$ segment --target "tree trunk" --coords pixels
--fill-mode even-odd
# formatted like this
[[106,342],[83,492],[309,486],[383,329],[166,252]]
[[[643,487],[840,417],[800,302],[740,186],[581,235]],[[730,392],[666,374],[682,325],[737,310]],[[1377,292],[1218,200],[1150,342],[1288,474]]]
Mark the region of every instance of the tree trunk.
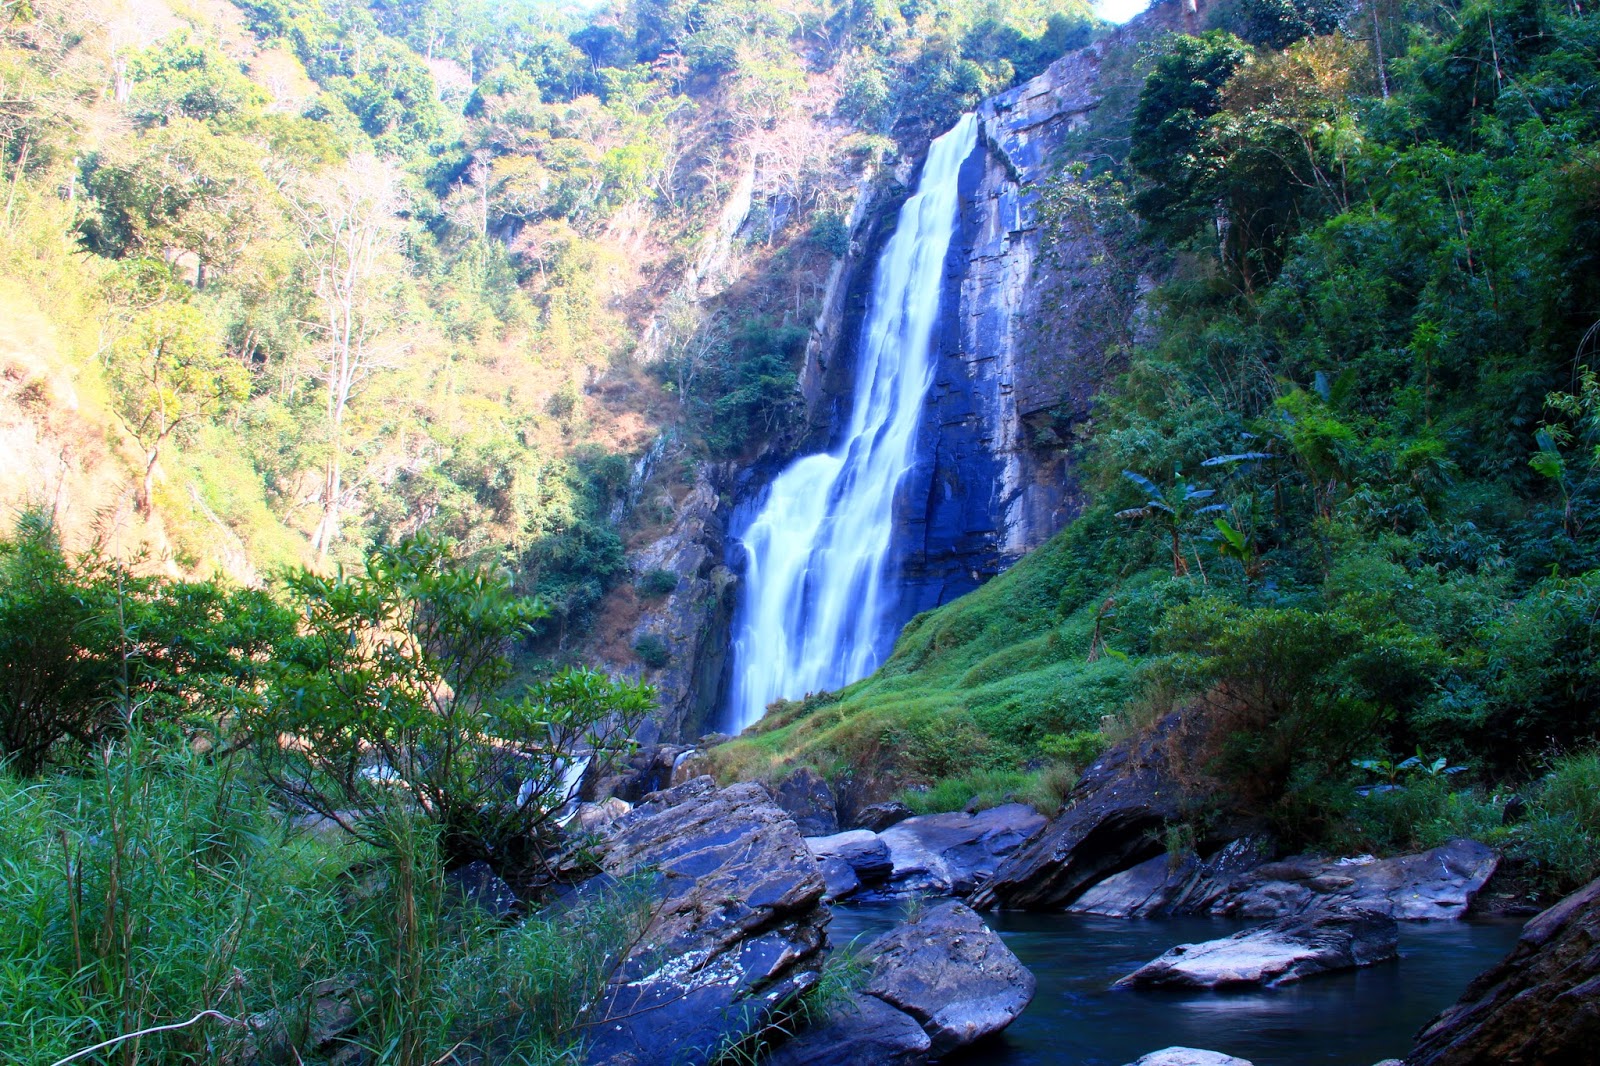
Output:
[[330,546],[338,538],[339,515],[339,497],[342,490],[341,465],[338,451],[336,448],[327,465],[325,475],[323,513],[313,536],[313,546],[319,558],[325,557]]

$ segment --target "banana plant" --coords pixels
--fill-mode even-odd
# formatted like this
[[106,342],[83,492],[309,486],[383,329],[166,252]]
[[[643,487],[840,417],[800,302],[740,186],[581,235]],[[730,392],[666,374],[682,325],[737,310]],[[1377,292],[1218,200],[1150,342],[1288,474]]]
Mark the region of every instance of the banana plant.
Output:
[[1165,491],[1147,477],[1131,470],[1123,470],[1123,476],[1140,489],[1147,498],[1142,505],[1117,512],[1115,517],[1155,521],[1164,526],[1168,535],[1175,576],[1186,576],[1189,570],[1184,554],[1182,540],[1186,528],[1197,516],[1226,510],[1226,504],[1204,504],[1200,502],[1215,496],[1215,489],[1194,486],[1180,471],[1174,470],[1174,484]]

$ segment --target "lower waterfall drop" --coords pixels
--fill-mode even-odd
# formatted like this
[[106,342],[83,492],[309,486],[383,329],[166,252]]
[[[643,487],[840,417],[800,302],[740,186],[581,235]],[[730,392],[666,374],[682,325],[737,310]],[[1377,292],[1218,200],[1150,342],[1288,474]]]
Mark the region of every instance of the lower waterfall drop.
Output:
[[748,560],[735,620],[729,719],[734,733],[757,721],[771,701],[839,687],[866,676],[881,663],[891,641],[885,622],[896,600],[883,589],[891,546],[893,500],[900,483],[914,465],[917,428],[934,369],[929,346],[938,317],[945,259],[958,221],[960,168],[977,143],[977,119],[970,113],[932,143],[916,193],[902,207],[897,224],[880,257],[859,342],[850,422],[835,449],[794,460],[770,485],[759,512],[740,535]]

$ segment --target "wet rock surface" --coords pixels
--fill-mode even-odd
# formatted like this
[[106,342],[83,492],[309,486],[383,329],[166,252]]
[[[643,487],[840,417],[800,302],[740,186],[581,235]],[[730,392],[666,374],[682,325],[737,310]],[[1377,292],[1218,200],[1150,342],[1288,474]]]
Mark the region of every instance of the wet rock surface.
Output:
[[[879,835],[866,830],[852,830],[832,835],[806,838],[806,843],[825,871],[843,866],[844,870],[835,874],[843,884],[843,872],[847,871],[855,886],[851,892],[861,888],[879,886],[888,880],[894,869],[888,846]],[[839,899],[850,893],[837,893],[832,890],[834,882],[830,879],[830,898]]]
[[1052,910],[1063,908],[1105,878],[1163,853],[1162,831],[1183,814],[1183,791],[1167,770],[1166,743],[1178,720],[1174,714],[1150,734],[1109,750],[1086,770],[1062,811],[1025,845],[1004,859],[992,879],[973,895],[973,906]]
[[1269,920],[1330,907],[1354,907],[1384,913],[1401,920],[1456,920],[1465,917],[1472,902],[1499,865],[1498,853],[1479,843],[1461,838],[1421,853],[1388,858],[1299,856],[1271,862],[1272,842],[1265,837],[1247,837],[1232,842],[1204,861],[1191,854],[1175,862],[1165,855],[1156,856],[1095,884],[1068,906],[1069,912],[1116,917],[1160,917],[1203,915]]
[[1322,973],[1365,966],[1395,958],[1398,953],[1398,925],[1391,916],[1371,911],[1335,909],[1277,920],[1262,927],[1204,943],[1179,945],[1117,982],[1117,986],[1144,989],[1207,989],[1226,990],[1279,985]]
[[1184,1047],[1170,1047],[1141,1056],[1138,1060],[1126,1066],[1254,1066],[1250,1061],[1214,1051]]
[[613,1066],[692,1066],[713,1061],[720,1051],[765,1027],[816,981],[830,913],[820,903],[825,889],[815,861],[794,824],[765,788],[751,783],[720,789],[705,776],[649,797],[604,830],[599,847],[601,869],[611,878],[647,876],[656,907],[643,934],[611,978],[587,1033],[586,1063]]
[[809,767],[802,767],[782,781],[777,788],[775,794],[778,805],[790,814],[805,836],[825,836],[839,832],[835,800],[827,781],[815,770]]
[[915,1019],[930,1038],[930,1055],[939,1057],[1007,1027],[1031,1001],[1035,988],[1035,978],[974,911],[955,900],[926,910],[866,946],[861,955],[871,969],[862,993],[878,999]]
[[1458,1002],[1430,1022],[1419,1035],[1417,1045],[1404,1062],[1409,1066],[1471,1066],[1591,1063],[1600,1051],[1600,882],[1599,878],[1529,921],[1513,951],[1502,961],[1475,979]]
[[955,812],[918,816],[903,820],[878,834],[892,861],[892,874],[880,893],[885,896],[932,895],[967,895],[994,875],[1003,862],[1045,825],[1045,818],[1025,804],[1008,804],[974,814]]
[[916,1020],[904,1012],[872,996],[854,993],[830,1010],[825,1020],[808,1027],[763,1060],[767,1066],[916,1066],[927,1061],[931,1041]]

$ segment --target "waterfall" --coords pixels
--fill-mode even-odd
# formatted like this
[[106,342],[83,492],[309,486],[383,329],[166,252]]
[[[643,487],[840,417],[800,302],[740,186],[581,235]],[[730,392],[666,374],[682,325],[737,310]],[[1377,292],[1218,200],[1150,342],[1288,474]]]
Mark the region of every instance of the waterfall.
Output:
[[969,114],[931,144],[917,191],[901,208],[897,224],[880,257],[858,347],[854,394],[848,426],[834,450],[797,459],[773,481],[755,517],[739,536],[748,558],[735,625],[729,717],[735,732],[757,721],[771,701],[842,686],[869,674],[882,660],[894,635],[887,631],[896,596],[884,586],[890,559],[893,501],[901,481],[914,464],[917,427],[933,372],[930,343],[938,315],[946,255],[958,220],[958,182],[961,165],[976,145],[976,118]]

